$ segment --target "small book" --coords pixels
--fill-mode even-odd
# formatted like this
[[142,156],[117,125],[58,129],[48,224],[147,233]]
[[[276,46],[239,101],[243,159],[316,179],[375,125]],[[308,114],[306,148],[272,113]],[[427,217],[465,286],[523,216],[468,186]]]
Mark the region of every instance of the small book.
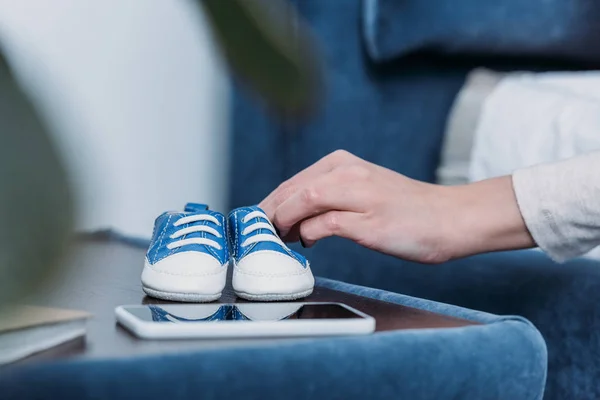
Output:
[[88,312],[81,311],[23,305],[14,305],[0,309],[0,365],[10,363],[26,357],[32,354],[46,350],[85,335],[86,329],[86,320],[91,316]]

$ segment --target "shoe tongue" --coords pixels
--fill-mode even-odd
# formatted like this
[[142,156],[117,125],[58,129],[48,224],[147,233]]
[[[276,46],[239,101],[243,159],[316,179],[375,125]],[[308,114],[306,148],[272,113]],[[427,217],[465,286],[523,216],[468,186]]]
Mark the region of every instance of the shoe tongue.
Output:
[[196,212],[205,211],[209,209],[208,205],[207,204],[195,203],[187,203],[185,206],[184,211],[187,212]]

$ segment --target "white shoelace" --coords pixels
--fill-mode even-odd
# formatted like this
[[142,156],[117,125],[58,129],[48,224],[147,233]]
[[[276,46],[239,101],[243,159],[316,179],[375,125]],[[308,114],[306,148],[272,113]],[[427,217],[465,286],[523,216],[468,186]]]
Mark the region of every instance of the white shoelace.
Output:
[[[183,239],[172,242],[166,246],[169,250],[192,244],[206,245],[221,250],[221,245],[215,241],[207,238],[194,237],[192,238]],[[210,233],[220,239],[222,236],[217,230],[207,225],[196,225],[183,228],[170,235],[170,239],[176,239],[191,233],[200,232]],[[198,215],[192,215],[180,218],[172,225],[178,226],[201,221],[209,221],[214,223],[219,226],[222,224],[214,216],[207,214],[200,214]]]
[[[286,247],[282,240],[278,236],[273,226],[269,223],[258,220],[241,231],[243,236],[261,229],[265,229],[274,234],[261,233],[256,235],[251,236],[244,240],[241,246],[245,247],[258,242],[273,242],[285,247]],[[242,222],[246,223],[250,220],[256,218],[262,218],[268,221],[267,215],[260,211],[252,211],[242,218]]]

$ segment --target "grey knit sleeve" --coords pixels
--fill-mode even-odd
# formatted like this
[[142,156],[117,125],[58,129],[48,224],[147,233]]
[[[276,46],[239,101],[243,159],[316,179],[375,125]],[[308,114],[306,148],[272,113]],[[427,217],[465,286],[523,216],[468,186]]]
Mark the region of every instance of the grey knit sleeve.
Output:
[[600,151],[554,163],[539,165],[518,170],[513,173],[513,184],[518,204],[527,227],[539,247],[555,260],[561,262],[574,257],[582,255],[600,244]]

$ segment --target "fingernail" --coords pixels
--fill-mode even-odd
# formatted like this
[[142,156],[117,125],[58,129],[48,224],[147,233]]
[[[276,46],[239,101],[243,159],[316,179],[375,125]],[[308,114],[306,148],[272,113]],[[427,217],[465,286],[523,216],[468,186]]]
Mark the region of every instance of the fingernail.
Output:
[[306,248],[306,246],[301,236],[299,239],[300,243],[303,248]]

